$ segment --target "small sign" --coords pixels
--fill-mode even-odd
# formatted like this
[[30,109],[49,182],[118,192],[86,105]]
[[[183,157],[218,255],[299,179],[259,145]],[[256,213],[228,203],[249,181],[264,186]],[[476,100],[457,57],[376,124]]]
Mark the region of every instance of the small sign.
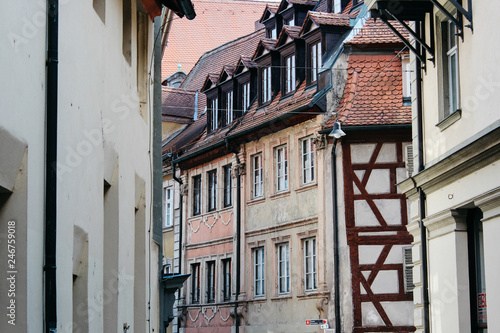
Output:
[[321,324],[320,328],[323,329],[328,329],[329,327],[329,325],[327,324]]
[[478,315],[477,320],[478,318],[478,323],[483,323],[481,324],[487,323],[487,310],[486,297],[486,293],[478,293],[477,304]]
[[305,321],[307,326],[312,325],[323,325],[328,324],[327,320],[323,319],[310,319]]

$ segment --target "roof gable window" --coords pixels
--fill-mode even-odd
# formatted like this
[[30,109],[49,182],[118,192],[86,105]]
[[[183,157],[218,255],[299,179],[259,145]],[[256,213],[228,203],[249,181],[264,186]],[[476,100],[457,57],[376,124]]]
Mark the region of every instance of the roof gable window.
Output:
[[284,58],[284,82],[285,94],[287,94],[295,90],[296,86],[296,62],[295,53]]

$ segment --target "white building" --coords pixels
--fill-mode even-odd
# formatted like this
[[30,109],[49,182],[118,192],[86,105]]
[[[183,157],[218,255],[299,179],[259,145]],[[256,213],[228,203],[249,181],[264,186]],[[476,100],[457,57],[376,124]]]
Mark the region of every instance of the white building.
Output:
[[[0,302],[2,309],[1,332],[61,332],[162,332],[160,309],[159,274],[161,245],[161,150],[153,157],[153,147],[161,142],[161,103],[153,102],[161,79],[158,74],[161,49],[154,42],[162,19],[151,20],[162,13],[156,1],[111,0],[34,2],[25,0],[12,3],[8,13],[4,12],[0,26],[1,68],[0,151],[0,255]],[[181,15],[177,1],[168,1],[168,6]]]
[[407,227],[414,237],[413,255],[415,288],[414,293],[415,310],[414,315],[417,332],[496,332],[500,330],[500,289],[496,284],[500,270],[498,238],[500,234],[500,169],[499,161],[500,137],[500,113],[498,109],[500,98],[498,79],[500,75],[498,37],[493,33],[499,25],[495,15],[500,8],[500,3],[483,0],[453,1],[402,1],[392,5],[388,2],[372,0],[367,6],[372,9],[372,15],[388,21],[401,20],[412,21],[411,28],[415,33],[412,43],[413,106],[413,148],[416,167],[413,175],[398,186],[410,199],[411,222]]

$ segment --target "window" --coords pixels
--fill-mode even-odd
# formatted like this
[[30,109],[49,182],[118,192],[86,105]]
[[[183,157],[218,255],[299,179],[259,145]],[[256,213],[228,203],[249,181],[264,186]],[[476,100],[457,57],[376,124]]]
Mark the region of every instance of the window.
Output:
[[264,67],[262,71],[262,103],[265,103],[271,100],[271,67]]
[[295,90],[296,80],[295,81],[296,76],[295,65],[295,55],[291,55],[291,56],[285,58],[286,71],[285,76],[285,92],[287,93],[291,92]]
[[302,164],[302,180],[303,184],[310,183],[314,181],[314,147],[313,138],[309,136],[309,138],[302,140],[301,144]]
[[167,227],[172,226],[173,222],[173,187],[171,186],[164,189],[164,196],[165,200],[164,211],[164,227]]
[[233,92],[232,90],[226,93],[226,124],[230,124],[233,120]]
[[319,42],[311,46],[311,82],[313,82],[317,81],[318,77],[318,72],[322,65],[322,57],[321,46],[321,42]]
[[411,106],[411,75],[410,60],[409,55],[404,55],[402,58],[402,81],[403,105],[407,106]]
[[123,14],[122,29],[122,51],[125,58],[129,65],[131,64],[132,56],[132,7],[131,0],[123,0],[123,11],[122,16]]
[[207,303],[211,303],[215,302],[215,261],[209,261],[206,263],[207,275],[206,281],[207,285],[207,292],[206,290],[207,298]]
[[201,212],[201,175],[198,175],[193,177],[193,215],[199,215]]
[[287,145],[281,146],[275,149],[276,176],[276,191],[279,192],[284,191],[288,189],[288,172],[287,149]]
[[272,28],[267,30],[267,38],[276,39],[277,37],[277,31],[275,27]]
[[230,300],[231,298],[231,287],[232,283],[231,278],[231,260],[229,257],[228,259],[224,259],[222,260],[223,270],[223,297],[225,301]]
[[242,84],[242,96],[243,100],[242,101],[243,111],[244,113],[248,111],[248,109],[250,106],[250,82],[249,82]]
[[228,207],[232,205],[232,179],[231,168],[231,164],[230,164],[223,166],[224,176],[224,207]]
[[304,264],[305,286],[305,290],[314,290],[317,288],[316,275],[316,242],[315,238],[312,238],[304,240]]
[[293,26],[295,25],[294,16],[292,15],[290,19],[286,20],[285,19],[285,24],[283,25]]
[[341,0],[334,0],[334,13],[340,13],[342,10]]
[[254,249],[254,290],[255,296],[265,296],[265,278],[264,253],[264,249],[265,248],[262,247]]
[[253,183],[253,197],[255,198],[262,197],[263,195],[263,167],[262,154],[257,154],[252,157],[253,167],[252,177]]
[[191,264],[191,299],[192,303],[199,303],[200,301],[200,264],[198,263],[194,263],[196,264]]
[[459,108],[459,100],[458,98],[459,94],[457,46],[456,28],[452,21],[447,21],[442,23],[443,53],[444,89],[445,98],[443,118],[444,118],[453,113]]
[[211,119],[210,130],[212,131],[217,129],[219,120],[218,117],[218,100],[217,98],[213,98],[211,102]]
[[484,333],[488,332],[487,327],[487,307],[485,277],[484,254],[483,231],[483,223],[482,221],[483,215],[480,209],[470,209],[467,215],[467,232],[469,268],[469,284],[470,300],[471,322],[471,332],[476,333]]
[[290,293],[290,285],[289,262],[289,243],[284,243],[277,246],[278,258],[278,290],[279,294]]
[[208,211],[211,211],[216,210],[217,206],[217,170],[212,170],[208,172]]

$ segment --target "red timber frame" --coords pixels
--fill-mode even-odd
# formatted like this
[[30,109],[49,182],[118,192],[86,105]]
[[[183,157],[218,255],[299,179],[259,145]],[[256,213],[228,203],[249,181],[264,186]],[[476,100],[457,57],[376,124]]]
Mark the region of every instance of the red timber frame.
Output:
[[[350,253],[354,320],[354,327],[353,332],[399,332],[403,333],[416,331],[414,326],[394,326],[380,302],[412,301],[412,294],[405,293],[404,286],[404,272],[403,264],[390,264],[385,262],[393,246],[398,245],[410,245],[414,238],[407,232],[406,227],[408,222],[407,207],[407,201],[405,195],[397,192],[396,181],[396,169],[406,167],[403,158],[403,147],[402,140],[389,139],[385,136],[372,137],[367,141],[358,143],[372,143],[376,146],[367,164],[353,164],[351,157],[351,147],[352,141],[343,141],[343,160],[347,241]],[[397,271],[399,283],[399,293],[379,294],[373,292],[372,285],[379,272],[384,270]],[[378,194],[369,194],[366,188],[370,175],[374,169],[390,169],[390,193]],[[389,225],[373,200],[399,199],[401,210],[401,225]],[[365,200],[378,221],[379,225],[375,226],[356,226],[354,206],[356,200]],[[380,245],[384,247],[374,265],[359,264],[359,245]],[[362,317],[362,306],[364,302],[371,302],[385,325],[378,326],[363,326]],[[384,143],[396,143],[397,161],[392,163],[376,163],[377,158]],[[366,170],[361,180],[357,177],[355,170]],[[360,194],[354,194],[354,183],[359,190]],[[387,231],[396,232],[397,235],[384,235]],[[361,272],[370,272],[367,279]],[[367,293],[361,294],[361,284]],[[370,233],[370,235],[364,235],[359,233]],[[375,235],[380,231],[382,235]]]

